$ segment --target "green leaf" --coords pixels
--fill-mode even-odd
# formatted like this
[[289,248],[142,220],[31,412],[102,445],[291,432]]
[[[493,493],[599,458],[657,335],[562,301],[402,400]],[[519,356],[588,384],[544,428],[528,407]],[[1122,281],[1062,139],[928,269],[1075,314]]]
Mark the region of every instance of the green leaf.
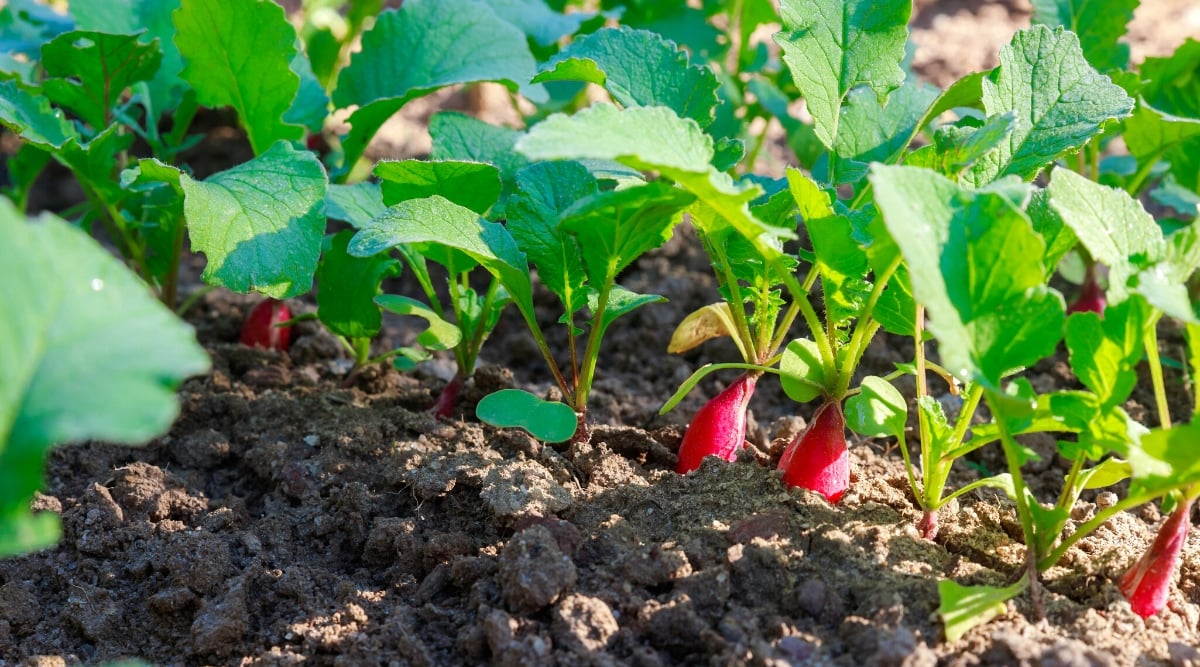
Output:
[[577,202],[599,193],[597,182],[580,163],[572,162],[540,162],[523,169],[516,175],[516,190],[506,206],[507,227],[521,249],[537,269],[539,280],[562,301],[567,319],[587,304],[588,293],[581,249],[575,237],[559,225],[563,213]]
[[121,35],[137,35],[142,42],[149,43],[157,39],[162,55],[161,63],[148,84],[150,102],[155,118],[171,114],[179,103],[188,84],[179,77],[183,66],[183,59],[173,39],[176,31],[172,19],[172,13],[180,7],[180,0],[127,0],[115,3],[108,0],[70,0],[70,13],[75,17],[78,29]]
[[479,162],[405,160],[401,161],[385,161],[377,164],[374,173],[380,178],[384,204],[392,205],[404,200],[428,197],[436,194],[482,215],[495,204],[500,195],[502,186],[498,168],[493,165]]
[[431,116],[429,129],[433,144],[430,160],[452,160],[482,162],[495,165],[500,171],[502,180],[507,184],[512,182],[517,172],[530,163],[526,158],[514,150],[514,146],[523,133],[509,128],[495,126],[463,114],[454,112],[441,112]]
[[350,185],[330,184],[326,197],[326,208],[328,217],[346,222],[359,229],[373,218],[383,213],[387,208],[383,201],[380,184],[373,182],[365,181]]
[[536,73],[536,64],[521,30],[499,17],[487,4],[473,0],[407,0],[399,10],[388,10],[379,15],[373,28],[362,35],[362,50],[352,56],[350,64],[341,72],[332,99],[338,108],[360,106],[349,118],[352,129],[343,142],[346,168],[352,167],[381,125],[409,101],[450,85],[484,81],[498,81],[536,102],[547,99],[542,88],[523,85]]
[[[597,104],[572,116],[555,114],[533,128],[517,142],[516,150],[533,159],[589,159],[614,160],[636,169],[656,171],[693,193],[709,212],[701,214],[699,204],[690,211],[705,234],[716,235],[719,226],[730,226],[752,243],[762,259],[778,267],[785,261],[780,247],[783,240],[796,237],[792,230],[765,224],[750,213],[748,205],[761,192],[757,186],[735,184],[729,176],[712,168],[713,141],[693,120],[680,118],[664,107],[644,107],[619,110],[609,104]],[[790,270],[780,270],[792,293],[800,293],[800,285]]]
[[656,182],[619,190],[599,192],[579,201],[562,214],[561,226],[578,238],[584,262],[584,267],[593,288],[608,284],[624,269],[645,252],[660,246],[670,237],[672,229],[681,219],[679,212],[696,199],[692,194],[664,183]]
[[1192,422],[1184,425],[1176,425],[1169,429],[1155,429],[1143,435],[1127,457],[1132,468],[1133,484],[1129,493],[1165,488],[1177,484],[1195,483],[1200,480],[1200,438],[1200,423]]
[[716,92],[720,84],[711,69],[702,65],[689,65],[687,53],[655,33],[623,26],[618,28],[606,28],[578,38],[543,65],[539,74],[532,80],[536,83],[555,81],[586,81],[603,87],[624,107],[664,106],[674,110],[679,116],[693,119],[702,127],[707,127],[714,119],[714,110],[718,103]]
[[49,447],[91,439],[131,443],[141,443],[165,431],[179,411],[174,388],[187,376],[206,371],[209,361],[190,328],[150,295],[143,282],[75,227],[51,217],[27,223],[6,200],[0,199],[0,269],[6,289],[0,304],[0,400],[0,556],[47,544],[56,536],[57,517],[36,518],[29,514],[28,505],[43,478],[42,469]]
[[1128,195],[1125,191],[1098,184],[1067,169],[1057,169],[1052,172],[1047,191],[1050,205],[1078,238],[1094,259],[1110,268],[1108,293],[1111,302],[1118,302],[1127,297],[1127,281],[1136,273],[1139,266],[1162,258],[1165,250],[1161,229],[1139,202]]
[[1039,25],[1017,33],[1010,44],[1000,49],[1000,67],[983,81],[983,100],[988,117],[1013,111],[1017,122],[1009,138],[967,172],[971,183],[984,184],[1006,175],[1016,175],[1028,181],[1062,153],[1079,148],[1100,132],[1107,121],[1127,117],[1133,109],[1133,100],[1107,77],[1096,72],[1085,60],[1076,34]]
[[937,88],[927,84],[908,81],[887,96],[885,106],[873,89],[866,86],[857,87],[847,93],[841,112],[841,125],[835,141],[834,151],[839,159],[835,172],[837,184],[856,182],[866,175],[867,163],[874,162],[894,163],[911,138],[919,129],[918,124],[924,117],[924,113],[940,92]]
[[295,150],[290,144],[281,142],[253,160],[219,173],[200,183],[185,175],[180,180],[186,197],[185,209],[192,249],[206,254],[208,262],[202,277],[206,282],[240,292],[255,290],[279,300],[306,293],[311,287],[319,256],[326,222],[324,205],[328,181],[323,167],[311,152]]
[[110,123],[112,110],[121,104],[123,92],[135,82],[145,81],[153,77],[161,64],[162,53],[156,42],[148,44],[140,42],[137,35],[116,35],[85,31],[72,31],[59,36],[42,47],[42,63],[48,77],[43,84],[44,93],[53,102],[74,112],[98,133]]
[[51,150],[57,150],[70,140],[78,136],[70,123],[60,110],[52,108],[47,98],[33,95],[22,88],[14,81],[0,81],[0,122],[26,141]]
[[714,153],[712,138],[704,133],[696,122],[682,119],[670,110],[662,107],[638,107],[621,110],[610,104],[599,103],[573,115],[555,114],[538,124],[516,142],[517,151],[534,160],[586,158],[616,160],[642,170],[667,169],[681,172],[708,173]]
[[578,11],[567,14],[554,11],[542,0],[484,0],[497,15],[521,29],[532,40],[539,45],[545,47],[554,45],[560,38],[573,34],[579,30],[582,24],[593,19],[595,15],[589,12]]
[[1079,35],[1083,54],[1094,67],[1102,71],[1124,69],[1129,63],[1129,45],[1118,41],[1124,36],[1140,0],[1033,0],[1033,23],[1052,27],[1061,26]]
[[[598,325],[600,338],[604,335],[610,325],[618,318],[646,305],[654,303],[663,303],[668,300],[660,295],[635,293],[619,285],[614,284],[610,291],[605,310]],[[598,294],[592,294],[590,306],[594,312],[598,305]]]
[[313,71],[309,56],[298,46],[289,66],[292,72],[298,77],[300,82],[298,92],[290,107],[283,117],[284,122],[302,125],[311,133],[320,133],[329,114],[329,98]]
[[799,209],[812,244],[815,258],[814,265],[821,277],[824,298],[830,320],[834,326],[840,326],[848,322],[860,312],[872,287],[864,280],[869,268],[867,255],[854,237],[854,232],[849,217],[836,213],[833,205],[834,197],[797,169],[788,169],[787,176],[790,190]]
[[102,194],[111,202],[118,202],[124,198],[124,192],[115,178],[114,169],[118,162],[120,153],[128,149],[134,140],[133,135],[123,132],[119,125],[113,124],[104,129],[101,133],[88,142],[82,144],[77,140],[70,140],[63,145],[56,156],[57,160],[72,170],[79,181],[88,187]]
[[122,204],[127,215],[140,226],[141,234],[146,244],[146,260],[153,280],[161,284],[165,284],[171,271],[179,269],[178,264],[177,248],[184,237],[184,194],[179,181],[180,170],[154,159],[141,159],[132,167],[122,172],[119,184],[126,195]]
[[401,263],[384,253],[364,258],[349,255],[346,249],[355,231],[345,230],[331,237],[318,266],[316,274],[317,286],[318,318],[332,333],[349,338],[370,338],[378,333],[382,324],[381,314],[374,298],[381,293],[381,280],[401,274]]
[[477,404],[476,415],[481,421],[500,428],[522,428],[540,440],[547,442],[564,442],[573,436],[578,425],[577,417],[573,409],[561,402],[546,401],[525,391],[510,389],[504,389],[486,396]]
[[875,376],[866,376],[861,383],[861,392],[848,398],[845,404],[845,413],[848,426],[855,432],[865,436],[893,436],[903,445],[905,438],[904,434],[907,417],[907,404],[902,394],[891,384],[882,378]]
[[181,75],[194,88],[199,104],[212,107],[231,106],[236,110],[255,154],[262,155],[280,140],[295,141],[304,138],[304,128],[282,122],[300,88],[300,78],[290,69],[295,52],[296,33],[279,5],[261,0],[182,0],[182,7],[173,14],[176,28],[175,42],[186,62]]
[[1096,395],[1102,409],[1112,408],[1125,402],[1137,384],[1137,368],[1143,353],[1143,341],[1152,313],[1143,299],[1132,298],[1106,308],[1103,320],[1095,313],[1087,312],[1074,314],[1067,320],[1066,337],[1070,366],[1079,380]]
[[982,381],[996,394],[1003,374],[1016,368],[1028,366],[1053,352],[1062,335],[1064,308],[1061,296],[1045,287],[1044,244],[1024,214],[1014,204],[1007,189],[974,191],[966,189],[931,171],[918,168],[875,165],[871,177],[885,225],[906,260],[917,301],[925,305],[929,319],[928,328],[939,341],[944,366],[965,381]]
[[817,343],[808,339],[795,339],[786,346],[780,360],[780,382],[787,396],[798,403],[806,403],[826,394],[826,386],[831,382],[825,376]]
[[367,257],[397,246],[413,244],[419,253],[426,246],[448,248],[464,253],[494,275],[508,292],[528,321],[535,321],[531,279],[526,259],[505,227],[482,219],[474,212],[435,194],[428,198],[403,201],[391,207],[362,227],[351,241],[349,254],[360,257]]
[[834,150],[839,132],[840,111],[850,90],[863,85],[871,87],[879,98],[883,99],[903,82],[905,75],[899,64],[903,60],[911,2],[904,0],[781,0],[780,9],[784,30],[774,36],[782,51],[782,56],[814,119],[816,133],[826,147]]
[[1171,56],[1163,58],[1157,57],[1147,58],[1141,67],[1141,78],[1145,83],[1140,92],[1149,104],[1170,114],[1200,119],[1200,83],[1194,75],[1196,67],[1200,64],[1200,41],[1194,38],[1188,38]]
[[1050,203],[1050,198],[1046,188],[1035,191],[1026,210],[1036,231],[1046,241],[1046,250],[1043,258],[1043,262],[1048,272],[1053,273],[1065,255],[1077,245],[1078,240],[1072,229],[1068,226]]
[[952,642],[956,641],[966,634],[969,630],[1005,613],[1007,609],[1006,602],[1024,590],[1028,585],[1028,578],[1023,578],[1009,587],[971,586],[962,586],[951,580],[943,580],[938,582],[940,602],[938,612],[943,621],[947,641]]
[[427,350],[439,350],[450,349],[458,345],[462,339],[462,332],[456,324],[447,321],[425,304],[405,296],[385,294],[374,298],[375,304],[390,312],[401,315],[421,317],[429,323],[428,328],[417,336],[416,341]]
[[905,160],[905,165],[929,167],[943,174],[955,178],[1007,139],[1011,133],[1015,124],[1015,117],[1011,112],[990,117],[983,125],[978,127],[950,125],[942,126],[934,132],[932,145],[915,152]]

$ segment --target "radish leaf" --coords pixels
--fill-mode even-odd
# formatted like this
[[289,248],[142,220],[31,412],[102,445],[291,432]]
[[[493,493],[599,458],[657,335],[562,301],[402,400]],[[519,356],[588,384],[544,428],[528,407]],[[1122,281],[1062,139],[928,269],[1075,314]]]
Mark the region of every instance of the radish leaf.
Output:
[[291,70],[291,62],[296,52],[296,33],[279,5],[261,0],[182,0],[182,7],[173,14],[176,29],[175,42],[186,63],[180,76],[190,83],[200,103],[212,107],[233,106],[256,154],[262,155],[280,140],[296,141],[304,136],[304,128],[283,122],[283,116],[289,110],[300,88],[300,78]]
[[378,306],[392,313],[421,317],[429,323],[429,327],[417,336],[416,340],[420,345],[429,350],[440,350],[449,349],[459,344],[462,334],[458,326],[445,320],[437,313],[421,302],[399,295],[386,294],[375,297],[374,301]]
[[875,376],[866,376],[861,383],[862,391],[846,400],[845,411],[847,426],[857,433],[867,436],[888,436],[895,437],[903,447],[905,439],[904,431],[907,418],[907,406],[903,395],[891,384],[882,378]]
[[368,142],[385,121],[411,100],[450,85],[483,81],[498,81],[536,102],[547,98],[540,86],[525,86],[536,72],[536,63],[520,30],[500,17],[486,4],[473,0],[407,0],[400,9],[385,11],[379,15],[373,28],[362,35],[362,50],[352,56],[350,64],[340,74],[332,100],[337,107],[360,106],[349,118],[352,129],[344,139],[345,169],[351,168],[362,154]]
[[1014,584],[1003,588],[986,586],[962,586],[950,580],[942,580],[938,582],[938,588],[940,600],[938,613],[942,617],[947,641],[953,642],[958,640],[971,629],[1005,613],[1007,609],[1006,602],[1028,587],[1028,578],[1023,578]]
[[105,0],[71,0],[69,7],[71,15],[75,18],[78,29],[121,35],[136,35],[141,42],[148,43],[156,39],[162,55],[161,64],[148,83],[150,105],[157,116],[168,115],[176,109],[188,84],[179,77],[183,66],[183,59],[174,41],[176,30],[172,20],[172,13],[180,7],[180,0],[138,0],[116,3]]
[[319,256],[326,222],[324,206],[327,184],[324,169],[312,153],[295,149],[285,143],[279,143],[255,159],[214,175],[204,181],[197,181],[186,175],[179,177],[186,197],[184,204],[192,247],[206,254],[208,262],[202,277],[206,282],[241,292],[255,290],[277,299],[289,298],[310,291]]
[[1027,366],[1052,353],[1061,338],[1064,306],[1060,296],[1045,286],[1044,245],[1021,210],[1009,199],[1016,194],[1007,190],[971,191],[931,171],[912,167],[891,167],[873,166],[871,178],[886,227],[906,259],[916,299],[925,306],[930,320],[927,326],[939,341],[944,366],[965,381],[982,381],[997,394],[1003,374],[1013,369]]
[[1098,184],[1066,169],[1055,169],[1046,190],[1050,204],[1095,260],[1107,266],[1110,270],[1108,294],[1111,302],[1118,302],[1127,297],[1127,282],[1137,271],[1138,265],[1156,261],[1164,257],[1165,245],[1161,229],[1140,203],[1123,191]]
[[1011,42],[1000,50],[1000,66],[983,81],[983,101],[988,117],[1013,111],[1017,125],[1005,141],[967,172],[969,182],[984,184],[1006,175],[1016,175],[1028,181],[1061,154],[1079,148],[1100,132],[1107,121],[1127,117],[1133,109],[1133,100],[1107,77],[1096,72],[1085,60],[1076,34],[1039,25],[1017,33]]
[[604,29],[578,38],[544,64],[533,82],[566,81],[586,81],[603,87],[624,107],[651,106],[664,106],[672,109],[681,117],[693,119],[703,128],[714,121],[714,110],[718,103],[716,92],[720,84],[710,68],[700,65],[688,65],[688,55],[673,43],[652,32],[621,27]]
[[899,64],[903,60],[911,2],[903,0],[849,0],[782,0],[780,9],[784,30],[774,37],[784,52],[782,58],[801,92],[814,119],[816,134],[827,148],[834,149],[838,138],[841,110],[850,91],[859,86],[869,86],[881,101],[902,84],[905,75]]
[[1033,23],[1052,27],[1061,26],[1079,35],[1083,54],[1092,66],[1101,71],[1124,69],[1129,63],[1129,45],[1120,41],[1139,4],[1139,0],[1033,0]]
[[0,302],[0,402],[0,556],[48,546],[57,538],[57,519],[29,515],[29,504],[43,477],[41,469],[49,447],[90,439],[135,443],[143,442],[166,430],[179,411],[174,389],[188,375],[206,371],[210,362],[189,328],[147,293],[143,282],[78,230],[51,216],[27,223],[6,200],[0,198],[0,263],[5,277],[6,295]]
[[113,109],[121,104],[124,91],[132,84],[152,78],[161,65],[162,53],[157,42],[142,43],[137,35],[116,35],[86,31],[72,31],[59,36],[42,47],[42,62],[48,77],[43,83],[43,90],[51,101],[74,112],[98,133],[110,123]]
[[389,206],[410,199],[416,199],[438,194],[481,215],[485,213],[495,204],[501,193],[501,183],[498,169],[493,165],[476,162],[448,161],[405,160],[380,162],[373,172],[379,177],[384,203]]
[[370,338],[378,333],[383,323],[375,297],[381,293],[381,282],[386,278],[399,275],[403,266],[396,260],[383,253],[364,258],[349,255],[346,250],[355,231],[345,230],[328,238],[316,273],[318,318],[332,333],[349,338]]
[[519,172],[516,177],[517,190],[506,205],[507,227],[532,264],[537,268],[539,280],[560,299],[568,318],[587,304],[587,297],[592,288],[587,287],[582,255],[577,238],[559,225],[562,214],[576,202],[598,193],[596,179],[578,162],[546,162],[532,165]]

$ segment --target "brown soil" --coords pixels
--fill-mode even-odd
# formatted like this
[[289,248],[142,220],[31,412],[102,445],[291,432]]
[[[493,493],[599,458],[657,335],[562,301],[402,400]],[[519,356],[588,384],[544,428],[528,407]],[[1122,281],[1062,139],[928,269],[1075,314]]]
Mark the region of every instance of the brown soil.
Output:
[[[838,505],[784,487],[766,465],[812,409],[790,403],[773,381],[763,381],[752,403],[751,448],[735,465],[712,461],[686,478],[670,472],[685,422],[720,387],[708,380],[672,414],[657,417],[659,403],[701,363],[733,359],[734,348],[718,341],[681,357],[665,355],[666,337],[684,314],[716,298],[707,261],[686,233],[636,264],[622,281],[633,290],[663,294],[671,302],[638,311],[614,326],[592,403],[592,444],[556,450],[518,432],[498,432],[469,418],[481,395],[507,385],[548,392],[547,374],[518,318],[505,319],[485,351],[486,365],[464,393],[458,421],[438,422],[424,413],[453,368],[442,360],[405,376],[381,367],[348,378],[335,341],[313,325],[301,324],[286,355],[238,346],[237,327],[252,298],[210,293],[189,316],[214,359],[214,371],[182,386],[182,416],[167,435],[140,449],[91,444],[55,450],[37,507],[62,513],[66,537],[57,549],[0,563],[0,666],[90,664],[131,656],[164,665],[552,665],[1198,665],[1200,636],[1200,535],[1193,531],[1169,609],[1145,622],[1131,612],[1113,582],[1148,544],[1162,518],[1154,507],[1116,517],[1075,549],[1045,578],[1048,619],[1035,620],[1027,594],[1009,605],[1008,614],[949,644],[936,617],[938,580],[1002,585],[1016,578],[1024,555],[1011,505],[993,493],[973,493],[942,513],[942,530],[934,543],[917,536],[915,510],[897,449],[879,440],[852,443],[855,485]],[[983,66],[981,17],[1007,37],[1029,14],[1007,3],[933,2],[916,21],[917,65],[933,80]],[[1051,493],[1065,470],[1050,441],[1029,440],[1046,458],[1030,467],[1035,486]],[[911,344],[879,337],[869,350],[866,370],[885,371],[911,355]],[[1034,385],[1044,389],[1074,382],[1061,360],[1033,370]],[[1163,16],[1183,16],[1184,2],[1146,2]],[[1089,494],[1072,519],[1085,521],[1105,499]],[[398,344],[411,334],[391,319],[384,344]],[[1002,463],[992,456],[971,462],[994,473]],[[979,473],[963,467],[951,484],[964,484]]]

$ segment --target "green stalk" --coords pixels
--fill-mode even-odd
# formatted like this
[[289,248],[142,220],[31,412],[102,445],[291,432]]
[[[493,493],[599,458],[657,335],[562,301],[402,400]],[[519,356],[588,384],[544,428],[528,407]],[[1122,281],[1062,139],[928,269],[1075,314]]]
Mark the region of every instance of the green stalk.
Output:
[[367,365],[370,360],[370,338],[364,337],[351,338],[352,347],[351,348],[354,355],[355,362],[354,366],[357,368]]
[[167,272],[160,296],[163,303],[169,308],[174,309],[176,304],[178,288],[178,280],[184,240],[185,220],[181,215],[175,222],[176,229],[172,244],[171,255]]
[[1172,491],[1189,487],[1189,483],[1179,483],[1152,493],[1148,492],[1128,497],[1105,509],[1100,511],[1065,538],[1052,550],[1038,561],[1038,569],[1043,571],[1051,567],[1060,560],[1075,543],[1101,526],[1114,516],[1126,510],[1131,509],[1152,501]]
[[1144,338],[1144,345],[1150,369],[1160,424],[1163,429],[1170,429],[1172,424],[1166,394],[1165,384],[1161,361],[1158,348],[1157,325],[1157,316],[1148,326]]
[[1146,161],[1141,165],[1133,177],[1126,185],[1125,189],[1131,195],[1136,196],[1144,182],[1149,176],[1154,167],[1165,152],[1164,148],[1147,157]]
[[743,353],[745,362],[757,361],[745,355],[748,351],[752,354],[757,351],[745,312],[745,302],[736,278],[733,274],[728,258],[723,248],[716,244],[710,244],[711,249],[721,267],[722,277],[725,285],[729,291],[729,310],[734,321],[736,337],[744,343],[738,348],[744,348]]
[[497,280],[493,279],[485,296],[478,321],[467,346],[460,345],[456,347],[456,353],[459,348],[465,348],[463,358],[459,360],[459,371],[466,377],[472,375],[478,355],[487,334],[486,325],[490,318],[491,310],[494,306],[495,298],[499,284]]
[[[922,466],[922,488],[918,489],[906,445],[902,447],[911,487],[923,510],[932,511],[931,507],[936,505],[938,497],[931,503],[928,497],[931,478],[930,466],[932,462],[932,429],[923,411],[918,409],[917,414]],[[925,346],[923,338],[924,326],[924,306],[918,303],[916,307],[914,334],[916,377],[916,398],[918,402],[927,395]],[[940,497],[940,489],[935,493]]]
[[866,303],[862,311],[858,314],[854,332],[850,341],[850,350],[848,362],[840,374],[835,392],[835,398],[843,396],[848,387],[854,372],[857,368],[866,347],[880,326],[878,322],[872,318],[873,311],[877,304],[889,280],[899,268],[902,258],[898,255],[890,265],[878,276]]
[[604,332],[602,323],[612,288],[615,282],[615,258],[610,260],[608,275],[597,299],[597,307],[593,317],[584,353],[582,371],[577,378],[578,389],[573,402],[576,412],[582,414],[586,413],[586,406],[598,359],[600,339]]
[[[1038,564],[1037,544],[1035,531],[1025,485],[1018,462],[1017,445],[1009,429],[1003,413],[989,400],[988,402],[1000,433],[1000,440],[1013,484],[1018,515],[1022,527],[1031,570],[1029,574],[1032,588],[1036,591]],[[1038,599],[1035,593],[1035,606]]]

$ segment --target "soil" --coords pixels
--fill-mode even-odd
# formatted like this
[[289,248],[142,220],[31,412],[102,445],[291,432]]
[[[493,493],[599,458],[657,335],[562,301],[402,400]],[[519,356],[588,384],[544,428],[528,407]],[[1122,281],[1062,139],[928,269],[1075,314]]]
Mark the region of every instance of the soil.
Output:
[[[0,666],[93,664],[132,656],[161,665],[725,665],[1200,665],[1200,534],[1192,530],[1168,609],[1144,622],[1129,609],[1114,582],[1150,542],[1162,518],[1155,506],[1117,516],[1075,548],[1044,578],[1047,618],[1036,619],[1028,594],[1016,598],[1005,615],[953,642],[945,642],[936,614],[938,580],[1002,586],[1018,577],[1024,554],[1011,504],[988,491],[970,494],[943,512],[936,541],[921,540],[898,446],[877,440],[852,443],[853,487],[837,505],[782,486],[770,464],[815,407],[791,404],[774,382],[763,380],[752,404],[750,446],[736,464],[711,460],[688,477],[671,472],[686,420],[732,376],[706,381],[675,410],[660,418],[657,408],[698,365],[735,358],[731,344],[718,341],[678,357],[665,354],[667,336],[683,315],[717,298],[707,261],[686,229],[665,247],[638,261],[622,279],[633,291],[663,294],[670,302],[636,311],[611,329],[591,403],[592,442],[555,449],[518,432],[485,428],[470,416],[481,395],[510,385],[550,394],[547,372],[519,319],[507,316],[484,351],[486,364],[464,391],[456,420],[436,421],[426,411],[454,368],[442,359],[403,375],[383,366],[350,375],[337,343],[314,324],[300,324],[287,354],[239,346],[237,327],[254,298],[211,292],[188,315],[213,359],[213,372],[187,381],[180,390],[182,414],[170,433],[138,449],[93,443],[55,450],[38,508],[61,513],[66,535],[58,548],[0,563]],[[1028,22],[1027,4],[924,1],[914,23],[918,70],[938,83],[984,65],[1016,27]],[[1066,469],[1051,440],[1030,439],[1044,460],[1029,465],[1034,486],[1049,497]],[[911,344],[879,336],[868,351],[865,372],[886,372],[912,354]],[[1168,30],[1197,29],[1190,3],[1159,1],[1143,8]],[[1075,383],[1061,358],[1032,369],[1031,380],[1042,391]],[[1179,40],[1137,29],[1134,54],[1169,52]],[[957,470],[952,487],[1004,464],[988,454]],[[1113,498],[1092,492],[1074,510],[1072,521],[1084,521]],[[413,336],[400,320],[389,320],[380,350]],[[1138,394],[1126,408],[1153,423],[1150,397]],[[1191,400],[1181,388],[1172,400],[1183,415]]]

